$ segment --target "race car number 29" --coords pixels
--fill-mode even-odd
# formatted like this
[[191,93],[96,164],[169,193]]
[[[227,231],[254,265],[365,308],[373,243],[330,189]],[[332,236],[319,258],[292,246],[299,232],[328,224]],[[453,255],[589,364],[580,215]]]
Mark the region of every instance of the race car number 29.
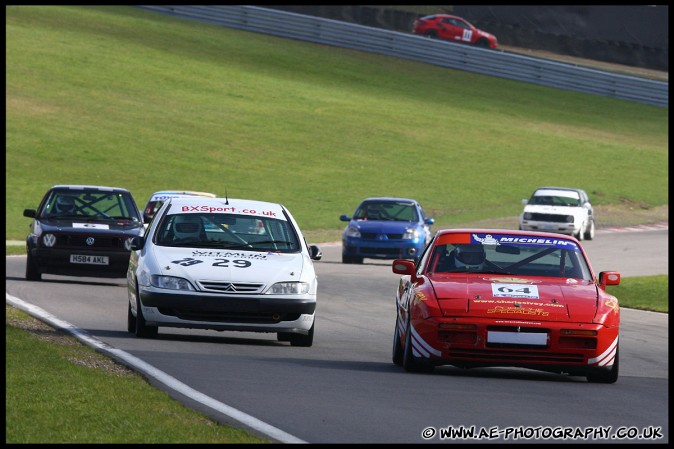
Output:
[[[237,260],[219,259],[215,259],[211,266],[226,268],[232,266],[236,268],[246,268],[251,266],[253,264],[247,260]],[[171,262],[183,266],[189,266],[199,264],[205,262],[202,260],[191,258],[179,259]]]

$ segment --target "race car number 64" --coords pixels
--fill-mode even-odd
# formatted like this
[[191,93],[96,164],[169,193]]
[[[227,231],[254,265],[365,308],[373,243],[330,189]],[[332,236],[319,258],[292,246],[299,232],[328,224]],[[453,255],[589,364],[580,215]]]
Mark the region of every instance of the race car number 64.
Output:
[[539,297],[537,285],[530,285],[524,286],[521,284],[492,284],[492,293],[494,297],[508,297],[521,298],[538,299]]

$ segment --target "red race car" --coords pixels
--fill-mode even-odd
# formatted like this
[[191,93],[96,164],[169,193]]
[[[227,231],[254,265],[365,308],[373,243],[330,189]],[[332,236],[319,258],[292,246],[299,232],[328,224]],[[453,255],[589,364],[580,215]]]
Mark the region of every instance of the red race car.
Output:
[[614,383],[618,378],[618,343],[620,316],[618,300],[606,291],[606,286],[620,284],[620,273],[606,270],[596,276],[580,243],[574,237],[541,232],[508,230],[446,229],[437,232],[417,263],[399,258],[392,263],[393,272],[401,275],[396,296],[397,317],[394,334],[392,356],[393,362],[412,372],[431,372],[435,366],[450,365],[464,368],[494,366],[519,367],[586,377],[589,382]]
[[426,37],[447,40],[455,42],[466,43],[486,48],[496,49],[498,46],[497,38],[493,35],[477,28],[463,18],[456,16],[444,14],[436,14],[416,19],[413,25],[413,33]]

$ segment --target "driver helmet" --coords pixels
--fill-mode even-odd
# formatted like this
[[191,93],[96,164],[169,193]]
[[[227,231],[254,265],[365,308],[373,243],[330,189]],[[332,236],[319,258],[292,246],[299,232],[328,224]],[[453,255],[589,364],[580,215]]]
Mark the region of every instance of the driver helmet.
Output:
[[486,256],[484,249],[482,245],[469,245],[459,245],[455,250],[455,263],[457,267],[480,268],[484,263]]
[[177,216],[174,220],[174,233],[175,239],[194,240],[201,240],[202,222],[199,216],[191,214],[183,214]]
[[67,196],[58,196],[55,203],[55,212],[58,214],[73,214],[75,209],[75,205],[74,198]]

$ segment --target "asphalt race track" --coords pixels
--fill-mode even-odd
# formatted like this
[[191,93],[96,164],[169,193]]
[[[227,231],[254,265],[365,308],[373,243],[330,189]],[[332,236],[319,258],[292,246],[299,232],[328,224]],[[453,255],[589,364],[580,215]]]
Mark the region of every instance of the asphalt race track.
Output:
[[[24,280],[25,256],[6,256],[6,301],[56,325],[69,328],[77,337],[143,372],[152,383],[188,405],[226,423],[235,423],[284,443],[396,443],[527,442],[574,443],[609,442],[668,443],[668,314],[622,309],[620,378],[615,385],[590,384],[584,379],[521,369],[489,368],[466,370],[443,366],[430,375],[408,373],[391,362],[391,342],[395,318],[394,293],[399,277],[391,272],[390,262],[367,259],[363,265],[342,265],[340,245],[321,245],[324,256],[316,265],[319,276],[319,298],[314,345],[307,349],[276,341],[275,335],[160,328],[157,340],[138,339],[126,331],[127,301],[125,279],[76,278],[44,275],[42,283]],[[595,240],[583,243],[595,271],[618,270],[623,277],[668,274],[668,227],[598,231]],[[463,440],[448,433],[472,430],[483,438]]]

